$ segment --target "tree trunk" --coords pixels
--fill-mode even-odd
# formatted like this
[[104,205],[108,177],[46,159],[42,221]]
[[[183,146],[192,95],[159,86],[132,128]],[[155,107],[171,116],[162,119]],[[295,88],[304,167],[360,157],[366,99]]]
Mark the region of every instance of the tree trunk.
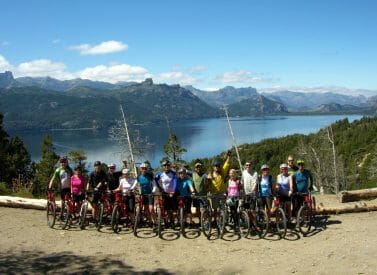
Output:
[[360,200],[375,198],[377,197],[377,188],[373,188],[369,189],[366,189],[350,191],[343,191],[340,193],[338,197],[340,202],[344,203],[345,202],[359,201]]

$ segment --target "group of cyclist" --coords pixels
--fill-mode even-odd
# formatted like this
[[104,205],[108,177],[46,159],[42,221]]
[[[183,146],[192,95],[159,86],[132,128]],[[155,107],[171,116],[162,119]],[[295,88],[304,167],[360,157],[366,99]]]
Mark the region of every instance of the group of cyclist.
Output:
[[242,202],[244,208],[252,208],[256,205],[248,201],[239,200],[244,196],[250,196],[256,198],[260,204],[266,211],[269,216],[271,215],[273,197],[278,196],[280,200],[285,202],[287,206],[287,214],[288,222],[295,222],[294,216],[302,203],[302,197],[294,195],[298,192],[307,193],[313,184],[313,180],[309,171],[305,169],[303,160],[298,160],[295,166],[293,156],[288,156],[287,163],[280,164],[280,173],[274,178],[270,173],[270,167],[266,164],[261,165],[260,173],[254,169],[254,164],[250,160],[244,164],[242,175],[238,178],[236,169],[230,169],[230,161],[231,151],[228,151],[225,161],[214,161],[209,172],[205,171],[204,165],[200,162],[195,163],[192,171],[175,165],[167,161],[162,162],[162,171],[154,173],[145,162],[140,165],[138,175],[134,175],[125,165],[117,172],[115,164],[108,165],[108,171],[104,172],[103,165],[99,160],[94,163],[94,171],[90,173],[88,180],[84,177],[80,165],[72,170],[69,166],[66,156],[60,159],[60,166],[55,171],[47,187],[51,189],[55,180],[60,180],[62,204],[67,193],[71,194],[75,202],[79,204],[84,200],[86,191],[93,190],[93,196],[91,201],[93,217],[96,217],[97,205],[102,192],[110,191],[111,195],[110,200],[114,203],[116,192],[122,192],[126,207],[132,222],[135,203],[135,192],[141,195],[145,213],[151,225],[156,224],[156,214],[154,210],[154,194],[160,194],[163,199],[163,207],[167,214],[166,226],[169,227],[174,221],[174,216],[178,207],[178,198],[183,198],[184,208],[189,224],[194,224],[191,208],[196,208],[195,215],[200,217],[200,210],[203,205],[203,197],[211,194],[211,207],[216,218],[221,196],[225,197],[234,221],[239,221],[236,217],[240,201]]

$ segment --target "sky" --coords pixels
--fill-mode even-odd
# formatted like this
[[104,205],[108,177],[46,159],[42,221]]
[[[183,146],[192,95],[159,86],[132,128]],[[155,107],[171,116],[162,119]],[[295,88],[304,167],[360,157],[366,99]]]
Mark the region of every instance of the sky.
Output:
[[115,83],[119,81],[141,81],[151,76],[155,83],[190,85],[200,89],[213,90],[226,86],[243,87],[254,87],[262,91],[285,89],[304,91],[341,91],[352,94],[362,93],[377,94],[377,0],[275,0],[244,1],[206,0],[123,1],[71,0],[0,0],[0,72],[11,70],[15,77],[30,76],[50,76],[62,80],[66,79],[81,78]]

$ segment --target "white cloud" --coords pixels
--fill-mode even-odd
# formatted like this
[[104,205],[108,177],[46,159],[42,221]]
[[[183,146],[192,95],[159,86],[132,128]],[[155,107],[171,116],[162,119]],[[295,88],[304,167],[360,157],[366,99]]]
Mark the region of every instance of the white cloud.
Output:
[[58,44],[62,41],[61,40],[60,38],[55,38],[57,39],[54,39],[50,42],[53,44]]
[[134,81],[138,82],[142,81],[146,78],[152,76],[148,72],[148,70],[142,67],[138,66],[133,66],[126,64],[114,64],[109,66],[103,65],[99,65],[94,67],[90,67],[76,73],[78,77],[86,79],[102,81],[113,83],[120,81]]
[[110,40],[111,41],[106,41],[99,44],[93,46],[89,44],[83,44],[75,46],[70,47],[70,49],[79,51],[81,55],[92,55],[105,54],[123,51],[128,49],[128,45],[118,41]]
[[208,69],[208,67],[203,65],[196,65],[198,66],[193,66],[188,69],[192,72],[199,72],[204,71]]
[[7,70],[11,70],[11,66],[9,62],[0,54],[0,72]]
[[319,86],[315,87],[295,86],[274,86],[276,87],[258,89],[258,91],[267,93],[271,93],[279,91],[290,91],[294,92],[313,93],[326,93],[330,92],[335,93],[347,95],[352,95],[356,96],[357,95],[372,96],[377,94],[377,91],[362,89],[350,89],[345,87],[335,86]]
[[241,71],[227,72],[217,76],[216,79],[217,80],[221,82],[226,84],[235,83],[249,84],[254,83],[266,82],[270,82],[273,80],[271,79],[270,79],[258,76],[254,73],[249,71],[239,70]]
[[38,60],[33,60],[29,62],[25,62],[20,64],[16,67],[14,72],[16,77],[24,76],[37,77],[41,77],[48,76],[60,79],[70,79],[73,75],[65,71],[66,67],[65,63],[56,62],[46,59],[40,59]]
[[173,71],[174,72],[169,72],[161,73],[155,76],[154,79],[157,83],[163,83],[174,84],[178,83],[182,85],[191,85],[195,83],[196,83],[196,79],[192,76],[183,72]]

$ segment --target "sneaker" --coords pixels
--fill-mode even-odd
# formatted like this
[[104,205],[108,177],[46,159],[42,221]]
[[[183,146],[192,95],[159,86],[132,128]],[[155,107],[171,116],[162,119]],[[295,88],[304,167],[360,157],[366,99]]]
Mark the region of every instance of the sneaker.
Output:
[[297,220],[296,222],[296,218],[292,218],[291,221],[292,224],[296,224]]

